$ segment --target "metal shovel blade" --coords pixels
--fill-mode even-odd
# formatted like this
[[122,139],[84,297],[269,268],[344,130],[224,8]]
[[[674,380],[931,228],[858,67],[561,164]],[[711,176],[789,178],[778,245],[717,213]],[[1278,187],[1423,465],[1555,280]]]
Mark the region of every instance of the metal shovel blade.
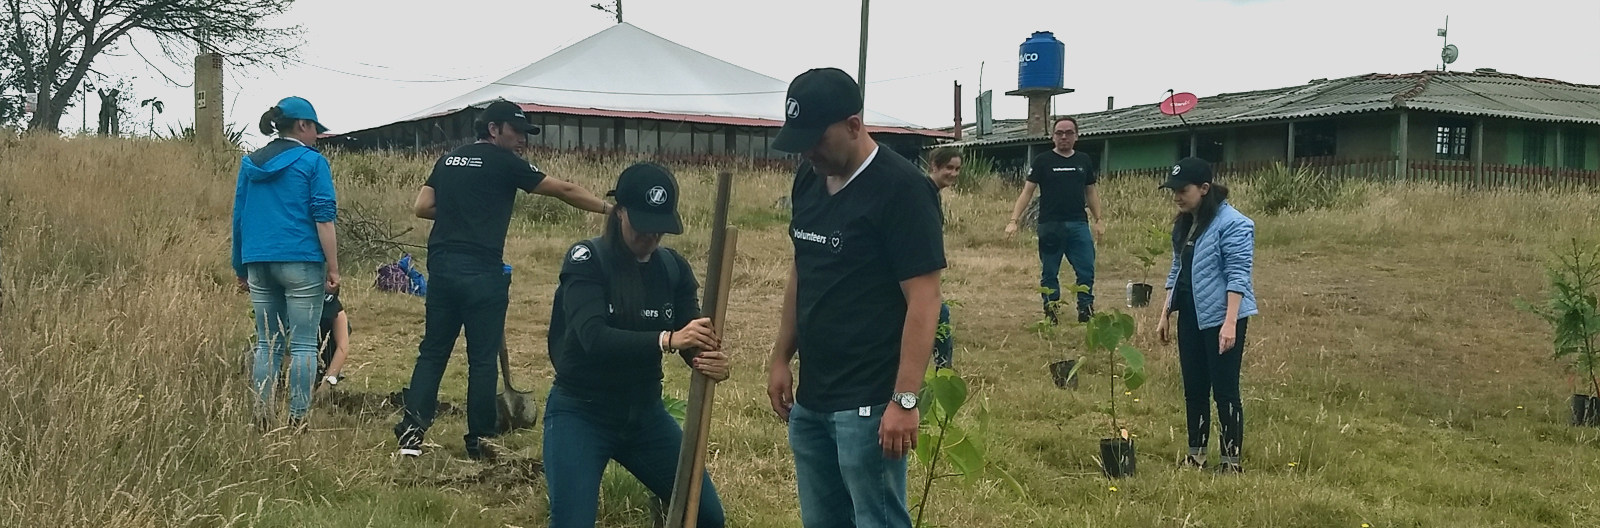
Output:
[[507,349],[503,346],[500,352],[500,363],[504,384],[503,391],[497,396],[498,429],[502,434],[519,429],[528,429],[536,425],[538,416],[538,406],[532,391],[522,391],[515,389],[510,375],[509,356]]

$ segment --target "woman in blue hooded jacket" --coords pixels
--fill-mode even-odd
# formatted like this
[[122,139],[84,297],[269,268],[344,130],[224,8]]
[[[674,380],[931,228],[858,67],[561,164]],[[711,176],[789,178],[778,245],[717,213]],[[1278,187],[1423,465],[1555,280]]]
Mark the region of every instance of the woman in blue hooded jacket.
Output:
[[260,120],[261,133],[277,138],[242,159],[237,183],[233,215],[232,265],[241,287],[248,289],[254,309],[257,341],[252,380],[255,403],[254,421],[265,430],[271,423],[270,403],[285,350],[289,356],[290,425],[302,426],[308,413],[317,365],[319,328],[324,294],[338,290],[340,280],[334,224],[337,208],[329,161],[311,146],[326,128],[319,123],[311,103],[299,97],[287,97],[266,112]]
[[1169,314],[1178,312],[1177,337],[1186,404],[1189,453],[1182,463],[1187,466],[1204,467],[1209,433],[1211,399],[1215,399],[1220,420],[1221,456],[1220,472],[1242,472],[1241,459],[1243,417],[1239,387],[1240,370],[1248,318],[1258,313],[1252,283],[1254,222],[1227,203],[1228,187],[1213,182],[1209,164],[1200,158],[1181,159],[1162,188],[1171,189],[1178,212],[1173,225],[1174,260],[1166,285],[1167,297],[1159,324],[1160,339],[1167,344],[1171,338]]

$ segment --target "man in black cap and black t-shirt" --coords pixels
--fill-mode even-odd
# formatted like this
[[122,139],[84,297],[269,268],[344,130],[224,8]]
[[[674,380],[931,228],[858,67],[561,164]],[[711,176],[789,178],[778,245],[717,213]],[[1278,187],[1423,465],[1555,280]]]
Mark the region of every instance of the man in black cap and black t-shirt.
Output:
[[[919,421],[917,399],[935,338],[940,302],[940,272],[945,266],[938,189],[915,165],[870,138],[860,115],[863,108],[858,84],[840,69],[826,68],[801,73],[789,86],[785,122],[773,145],[775,149],[802,154],[792,191],[793,209],[790,231],[795,257],[789,276],[778,335],[769,369],[768,393],[775,412],[789,423],[789,439],[794,453],[803,525],[809,527],[852,526],[910,528],[906,501],[907,456],[915,447]],[[799,352],[798,392],[789,364]]]
[[466,453],[472,459],[493,459],[495,448],[484,439],[495,436],[497,424],[496,397],[497,358],[504,341],[505,317],[508,309],[510,276],[504,271],[503,250],[517,190],[555,197],[579,209],[605,214],[608,205],[583,187],[549,177],[517,154],[525,148],[528,135],[539,134],[518,105],[502,100],[489,104],[474,123],[479,141],[457,148],[437,161],[430,177],[419,192],[414,208],[418,217],[435,220],[428,242],[428,267],[431,274],[427,296],[425,331],[406,396],[406,412],[395,430],[401,455],[420,456],[424,431],[431,425],[436,411],[439,384],[458,336],[464,328],[467,336],[468,379]]
[[[1070,117],[1060,117],[1054,121],[1052,136],[1054,149],[1037,156],[1033,161],[1023,189],[1016,203],[1005,232],[1009,235],[1017,232],[1019,220],[1037,189],[1040,193],[1039,212],[1037,221],[1038,249],[1041,262],[1041,286],[1053,291],[1042,295],[1045,314],[1053,324],[1058,319],[1051,303],[1060,299],[1061,288],[1058,277],[1063,256],[1071,265],[1076,275],[1076,284],[1091,289],[1077,295],[1078,322],[1087,322],[1092,314],[1095,264],[1095,238],[1104,236],[1100,201],[1096,189],[1097,173],[1088,155],[1074,150],[1078,135],[1076,120]],[[1090,213],[1094,221],[1091,230]]]

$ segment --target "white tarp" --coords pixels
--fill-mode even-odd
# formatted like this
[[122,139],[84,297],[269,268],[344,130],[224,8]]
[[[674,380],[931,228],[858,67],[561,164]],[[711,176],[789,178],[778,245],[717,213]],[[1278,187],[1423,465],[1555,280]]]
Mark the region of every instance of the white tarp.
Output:
[[[406,117],[409,120],[483,104],[499,98],[514,102],[591,109],[767,119],[782,122],[787,82],[769,77],[679,45],[627,23],[617,24],[485,86]],[[870,111],[865,112],[868,125],[893,127],[920,128],[916,125]]]

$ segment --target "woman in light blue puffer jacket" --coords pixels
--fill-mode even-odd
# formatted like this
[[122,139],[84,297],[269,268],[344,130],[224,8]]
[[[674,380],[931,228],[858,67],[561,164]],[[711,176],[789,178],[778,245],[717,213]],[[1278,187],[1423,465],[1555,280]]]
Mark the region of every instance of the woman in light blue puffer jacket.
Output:
[[1227,203],[1228,188],[1212,181],[1212,171],[1206,161],[1193,157],[1180,160],[1162,188],[1171,189],[1178,211],[1173,230],[1174,257],[1166,288],[1168,293],[1159,325],[1162,343],[1170,342],[1170,313],[1178,312],[1177,337],[1186,400],[1189,453],[1183,462],[1185,466],[1204,467],[1210,427],[1210,406],[1214,396],[1220,418],[1221,456],[1220,472],[1243,472],[1240,462],[1243,417],[1239,387],[1240,370],[1248,318],[1257,314],[1252,278],[1254,242],[1254,222]]

